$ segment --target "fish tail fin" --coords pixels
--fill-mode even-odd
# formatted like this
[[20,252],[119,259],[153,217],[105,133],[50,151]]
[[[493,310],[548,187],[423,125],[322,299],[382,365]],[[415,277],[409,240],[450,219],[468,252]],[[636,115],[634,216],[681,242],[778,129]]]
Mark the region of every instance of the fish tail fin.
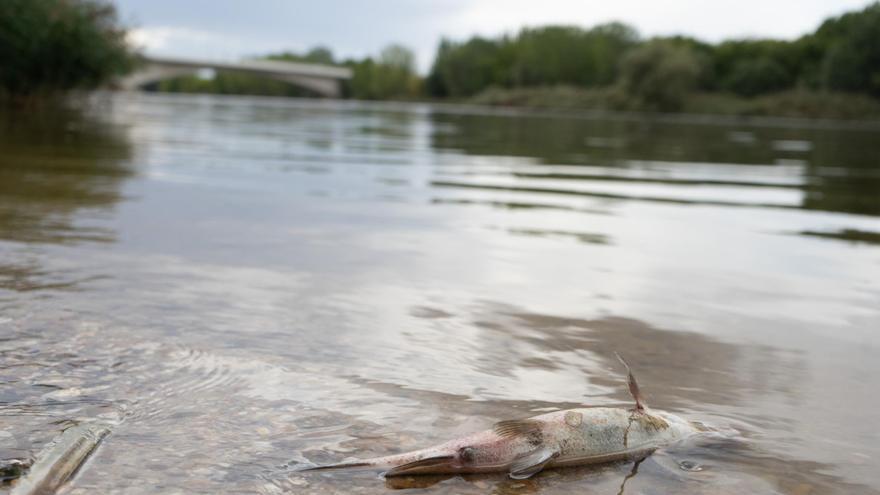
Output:
[[615,354],[619,361],[623,364],[627,371],[628,376],[627,377],[628,387],[631,394],[636,403],[635,411],[644,411],[645,407],[645,402],[640,390],[639,386],[633,374],[629,365],[619,353],[615,352]]

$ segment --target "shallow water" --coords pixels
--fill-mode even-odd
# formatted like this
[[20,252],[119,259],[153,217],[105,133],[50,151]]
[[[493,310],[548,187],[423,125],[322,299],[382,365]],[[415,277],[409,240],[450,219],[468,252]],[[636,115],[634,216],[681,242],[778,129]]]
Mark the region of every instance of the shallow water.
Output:
[[[216,492],[375,493],[416,487],[438,493],[860,493],[880,493],[877,417],[880,334],[880,131],[823,126],[705,122],[486,113],[451,107],[140,94],[98,96],[87,109],[3,116],[0,131],[0,459],[28,459],[70,424],[100,420],[114,429],[71,484],[69,493],[212,493]],[[301,466],[414,449],[490,426],[494,422],[582,404],[630,405],[614,350],[630,360],[651,405],[736,432],[728,441],[678,446],[641,462],[549,471],[522,482],[495,475],[383,479],[371,471],[298,473]]]

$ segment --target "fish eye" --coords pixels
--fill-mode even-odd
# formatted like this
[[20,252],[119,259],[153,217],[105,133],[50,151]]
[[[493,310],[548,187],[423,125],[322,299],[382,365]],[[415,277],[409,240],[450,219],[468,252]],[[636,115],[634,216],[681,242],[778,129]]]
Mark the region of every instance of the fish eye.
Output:
[[458,450],[458,455],[461,462],[466,463],[471,463],[475,460],[476,450],[472,447],[463,447]]

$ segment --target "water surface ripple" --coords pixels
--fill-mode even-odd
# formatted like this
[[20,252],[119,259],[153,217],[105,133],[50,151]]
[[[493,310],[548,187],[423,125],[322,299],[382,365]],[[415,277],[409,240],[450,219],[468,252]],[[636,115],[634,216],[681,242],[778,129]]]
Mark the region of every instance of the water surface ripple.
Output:
[[[0,121],[0,462],[30,461],[49,440],[71,425],[98,421],[114,429],[70,486],[69,493],[381,493],[415,487],[433,493],[550,493],[821,494],[880,493],[875,461],[880,455],[876,418],[880,309],[880,145],[877,130],[789,125],[757,125],[488,112],[417,104],[377,105],[325,101],[137,94],[99,96],[84,108],[4,116]],[[615,350],[632,362],[651,405],[738,432],[729,442],[676,445],[641,462],[549,471],[527,481],[484,475],[382,479],[372,472],[297,473],[302,465],[401,452],[488,427],[494,422],[582,404],[629,404]]]

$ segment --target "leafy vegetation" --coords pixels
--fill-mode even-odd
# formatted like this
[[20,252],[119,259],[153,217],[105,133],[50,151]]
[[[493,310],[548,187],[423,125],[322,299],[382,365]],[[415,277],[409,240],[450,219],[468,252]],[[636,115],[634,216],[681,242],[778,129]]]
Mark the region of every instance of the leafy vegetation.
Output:
[[623,92],[631,98],[634,108],[667,111],[678,111],[683,106],[685,99],[697,86],[701,71],[700,61],[692,49],[687,46],[663,40],[654,40],[629,51],[621,62],[620,84]]
[[65,90],[94,88],[129,70],[134,60],[125,42],[125,31],[119,27],[115,9],[111,4],[96,0],[3,0],[0,4],[0,94],[14,98],[22,98],[37,94],[49,94]]
[[880,21],[880,3],[875,3],[860,12],[850,13],[825,21],[811,39],[817,50],[824,52],[821,62],[819,79],[824,87],[835,90],[867,93],[880,98]]
[[[494,38],[476,37],[463,41],[441,40],[429,73],[423,78],[417,74],[414,53],[402,45],[392,44],[373,57],[339,60],[328,47],[318,46],[304,53],[284,52],[265,56],[273,60],[347,66],[354,76],[344,84],[345,97],[373,100],[422,98],[464,100],[491,104],[655,111],[707,111],[712,108],[723,113],[753,113],[780,112],[786,115],[825,116],[875,116],[880,92],[880,2],[825,21],[813,32],[794,40],[741,39],[712,44],[684,36],[642,39],[632,27],[613,22],[586,29],[574,26],[549,26],[526,29]],[[131,69],[135,63],[112,5],[103,0],[3,0],[0,4],[0,96],[16,97],[98,87]],[[242,73],[220,72],[206,77],[188,76],[161,82],[154,88],[165,91],[288,96],[316,96],[308,90],[278,81]]]
[[626,51],[636,45],[637,35],[633,29],[617,22],[598,26],[589,30],[568,26],[553,26],[523,30],[515,37],[505,36],[494,40],[476,37],[463,43],[457,43],[447,40],[442,41],[426,84],[430,95],[458,97],[471,96],[491,86],[505,88],[563,85],[593,87],[611,85],[617,76],[618,61]]
[[353,74],[346,91],[349,96],[359,99],[375,100],[382,99],[404,99],[416,97],[421,94],[421,81],[416,72],[415,63],[415,56],[411,50],[399,44],[391,44],[383,49],[376,59],[369,57],[360,61],[349,60],[344,64],[352,68]]
[[[719,95],[716,100],[737,101],[733,106],[743,111],[764,106],[778,93],[779,105],[795,113],[835,111],[826,104],[829,100],[846,101],[846,110],[852,110],[860,99],[843,95],[831,97],[828,93],[845,93],[880,97],[880,3],[874,3],[862,10],[826,20],[815,32],[792,41],[759,39],[732,40],[713,45],[685,37],[641,40],[633,29],[617,22],[585,30],[575,27],[555,26],[523,30],[516,35],[489,39],[476,37],[464,42],[442,41],[425,86],[428,97],[469,97],[476,101],[518,102],[524,99],[534,102],[554,93],[560,94],[560,87],[568,88],[566,101],[594,101],[597,94],[605,94],[609,99],[599,106],[624,109],[675,111],[686,109],[689,101],[707,93]],[[754,105],[743,105],[741,97],[761,99]],[[803,104],[811,98],[817,98],[817,105]]]

